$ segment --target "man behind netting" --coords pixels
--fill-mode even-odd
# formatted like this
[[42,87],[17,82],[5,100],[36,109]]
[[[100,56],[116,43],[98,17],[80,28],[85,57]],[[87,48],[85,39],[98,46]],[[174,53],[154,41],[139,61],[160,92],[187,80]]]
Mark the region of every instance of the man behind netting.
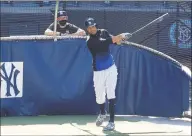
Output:
[[[67,35],[82,36],[86,35],[85,31],[75,25],[68,22],[68,16],[66,11],[58,11],[57,16],[57,24],[56,35],[58,36]],[[48,36],[53,36],[54,34],[54,23],[53,23],[46,29],[44,34]]]

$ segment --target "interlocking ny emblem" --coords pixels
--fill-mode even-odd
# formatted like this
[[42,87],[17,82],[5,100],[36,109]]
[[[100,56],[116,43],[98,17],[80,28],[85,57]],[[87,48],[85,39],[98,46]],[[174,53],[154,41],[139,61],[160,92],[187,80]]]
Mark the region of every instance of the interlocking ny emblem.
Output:
[[177,31],[176,22],[171,25],[170,30],[170,40],[172,44],[172,45],[176,45],[177,38],[178,40],[178,47],[181,48],[190,48],[192,47],[191,44],[191,20],[180,20],[180,22],[178,24],[178,37],[176,37],[177,35],[176,36]]
[[9,98],[18,97],[22,97],[23,93],[23,62],[2,62],[0,67],[1,73],[1,98]]
[[191,30],[188,28],[184,26],[179,25],[179,35],[178,39],[183,43],[187,42],[191,37]]

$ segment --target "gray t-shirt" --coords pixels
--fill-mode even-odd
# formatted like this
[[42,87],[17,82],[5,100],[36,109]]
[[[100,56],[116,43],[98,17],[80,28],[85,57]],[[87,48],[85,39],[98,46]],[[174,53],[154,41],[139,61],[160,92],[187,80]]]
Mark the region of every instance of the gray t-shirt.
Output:
[[[62,29],[58,23],[57,26],[57,30],[56,31],[61,33],[64,34],[72,34],[77,32],[79,28],[76,26],[67,22],[65,27],[63,28]],[[49,29],[53,31],[54,31],[54,23],[53,23],[47,28]]]

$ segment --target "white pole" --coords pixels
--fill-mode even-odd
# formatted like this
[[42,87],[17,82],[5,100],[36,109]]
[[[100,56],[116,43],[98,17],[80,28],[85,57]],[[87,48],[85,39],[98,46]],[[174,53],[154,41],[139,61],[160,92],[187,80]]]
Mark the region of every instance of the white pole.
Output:
[[59,0],[56,0],[55,10],[55,14],[54,25],[54,41],[57,41],[57,36],[56,38],[57,34],[56,36],[57,23],[57,15],[59,4]]

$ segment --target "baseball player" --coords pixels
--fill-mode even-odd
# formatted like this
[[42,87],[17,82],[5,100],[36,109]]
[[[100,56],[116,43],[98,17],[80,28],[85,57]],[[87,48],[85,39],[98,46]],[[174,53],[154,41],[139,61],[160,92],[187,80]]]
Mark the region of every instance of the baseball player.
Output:
[[[86,35],[85,31],[78,27],[68,22],[68,18],[67,13],[66,11],[59,11],[57,14],[57,25],[56,34],[57,36],[66,35],[82,36]],[[49,36],[53,36],[54,34],[54,23],[52,23],[45,31],[45,35]]]
[[114,43],[119,44],[122,40],[126,39],[124,34],[122,34],[115,36],[110,35],[107,30],[103,29],[97,29],[96,23],[94,19],[92,18],[87,18],[85,22],[85,26],[89,35],[87,41],[87,45],[89,50],[92,55],[93,60],[92,63],[94,73],[93,74],[94,87],[95,89],[96,101],[100,108],[100,113],[97,119],[96,120],[96,125],[99,126],[101,125],[106,117],[105,104],[106,96],[107,94],[107,98],[109,101],[109,108],[110,118],[109,122],[106,127],[104,127],[103,131],[110,130],[114,130],[115,126],[114,121],[114,113],[115,97],[116,99],[115,93],[118,71],[117,73],[117,68],[114,62],[113,57],[110,52],[109,47],[109,45]]

